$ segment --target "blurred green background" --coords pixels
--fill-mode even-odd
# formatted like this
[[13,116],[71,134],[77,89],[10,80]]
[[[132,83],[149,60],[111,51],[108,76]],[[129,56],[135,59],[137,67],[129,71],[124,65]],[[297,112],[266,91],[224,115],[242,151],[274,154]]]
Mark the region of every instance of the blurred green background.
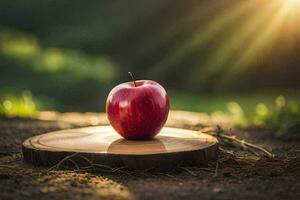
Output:
[[138,79],[150,79],[161,83],[171,95],[171,108],[212,113],[230,111],[230,102],[236,102],[248,116],[255,112],[255,106],[259,103],[272,105],[276,97],[283,95],[293,101],[299,102],[300,74],[300,7],[289,0],[155,0],[148,1],[132,0],[123,1],[95,0],[86,1],[80,0],[68,1],[64,0],[0,0],[0,98],[2,103],[0,109],[6,110],[13,115],[18,112],[22,115],[30,115],[35,109],[44,110],[73,111],[104,111],[106,96],[116,84],[131,80],[127,72],[132,71]]

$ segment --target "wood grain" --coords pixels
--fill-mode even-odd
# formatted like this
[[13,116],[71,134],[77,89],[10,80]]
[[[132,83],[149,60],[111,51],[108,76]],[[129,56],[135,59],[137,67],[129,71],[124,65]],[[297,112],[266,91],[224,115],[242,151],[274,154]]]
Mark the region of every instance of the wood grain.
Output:
[[[77,153],[87,158],[94,163],[115,167],[126,166],[133,169],[147,169],[151,168],[164,169],[180,166],[192,166],[207,162],[212,161],[217,159],[218,149],[217,147],[218,143],[217,139],[209,135],[189,130],[165,127],[155,139],[147,141],[134,141],[122,139],[110,126],[97,126],[75,129],[71,129],[47,133],[30,138],[25,141],[22,146],[23,155],[25,161],[35,165],[51,166],[54,165],[67,156],[72,154]],[[76,162],[83,165],[85,161],[78,157]]]

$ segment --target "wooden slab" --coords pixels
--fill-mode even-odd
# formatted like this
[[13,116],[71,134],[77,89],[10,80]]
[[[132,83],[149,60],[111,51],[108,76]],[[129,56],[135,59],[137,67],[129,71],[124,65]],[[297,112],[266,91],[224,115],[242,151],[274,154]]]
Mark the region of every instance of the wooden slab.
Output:
[[[109,126],[97,126],[84,128],[63,130],[44,134],[29,138],[23,143],[22,148],[24,159],[27,162],[35,165],[52,166],[56,164],[67,156],[76,153],[88,159],[94,163],[115,167],[126,166],[135,169],[147,169],[151,168],[164,169],[171,168],[177,166],[191,166],[196,165],[217,159],[218,151],[218,142],[216,138],[206,134],[184,129],[172,128],[165,127],[155,139],[148,141],[136,141],[126,140],[122,138]],[[75,163],[87,164],[85,160],[78,156],[71,159],[77,159]]]

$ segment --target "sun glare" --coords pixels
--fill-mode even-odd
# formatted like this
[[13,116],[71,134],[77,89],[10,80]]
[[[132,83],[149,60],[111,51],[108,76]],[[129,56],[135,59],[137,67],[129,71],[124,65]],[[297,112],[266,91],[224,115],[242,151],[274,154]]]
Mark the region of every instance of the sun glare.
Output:
[[[259,60],[262,55],[271,47],[280,41],[281,39],[282,45],[292,47],[299,29],[297,25],[300,21],[300,0],[268,0],[265,4],[257,5],[259,9],[255,14],[255,17],[249,18],[249,20],[245,20],[243,25],[237,28],[237,34],[228,37],[219,48],[210,57],[201,70],[204,71],[208,78],[210,77],[208,72],[222,71],[224,65],[231,66],[225,72],[223,69],[223,78],[219,81],[224,81],[250,67],[252,62]],[[242,47],[247,41],[251,41],[246,46]],[[251,35],[256,35],[256,37],[251,37]]]
[[285,0],[285,6],[289,11],[296,12],[300,12],[300,0]]
[[286,0],[287,2],[287,4],[294,5],[299,5],[300,4],[300,0]]
[[[189,72],[190,84],[199,83],[199,78],[199,74],[205,74],[200,81],[206,82],[214,78],[218,74],[222,74],[222,78],[219,79],[220,83],[224,79],[225,82],[233,77],[244,72],[259,62],[272,51],[280,51],[284,49],[291,52],[295,46],[295,42],[300,40],[300,0],[244,0],[237,3],[230,7],[222,6],[222,11],[214,15],[205,22],[188,37],[179,43],[177,48],[169,52],[157,65],[152,68],[153,72],[166,70],[171,67],[185,61],[185,59],[196,55],[197,50],[205,50],[198,62],[192,63],[195,67]],[[222,37],[221,43],[217,40]],[[207,53],[205,51],[212,51]]]

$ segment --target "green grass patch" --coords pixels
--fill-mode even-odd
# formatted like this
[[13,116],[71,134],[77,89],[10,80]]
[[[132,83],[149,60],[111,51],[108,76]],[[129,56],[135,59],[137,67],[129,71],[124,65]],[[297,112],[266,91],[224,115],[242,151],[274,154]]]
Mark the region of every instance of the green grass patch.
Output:
[[26,91],[25,91],[19,96],[10,95],[6,95],[6,96],[1,98],[0,105],[0,115],[7,117],[31,117],[35,115],[37,111],[37,107],[35,102],[30,92]]
[[297,91],[261,91],[259,92],[255,92],[235,94],[204,95],[197,95],[174,92],[171,93],[171,100],[172,109],[178,109],[209,113],[212,115],[224,115],[230,117],[236,126],[252,126],[270,128],[276,137],[286,136],[299,137],[300,135],[300,97]]
[[196,94],[185,92],[177,91],[173,91],[169,92],[171,99],[171,109],[194,111],[195,112],[203,112],[211,114],[218,112],[230,113],[230,107],[234,107],[232,103],[237,103],[243,110],[244,114],[248,117],[252,116],[255,112],[255,108],[258,104],[262,103],[268,106],[272,106],[274,104],[274,100],[279,96],[283,96],[290,100],[296,101],[300,101],[300,94],[293,90],[286,90],[278,91],[258,91],[248,92],[232,93],[206,94]]

